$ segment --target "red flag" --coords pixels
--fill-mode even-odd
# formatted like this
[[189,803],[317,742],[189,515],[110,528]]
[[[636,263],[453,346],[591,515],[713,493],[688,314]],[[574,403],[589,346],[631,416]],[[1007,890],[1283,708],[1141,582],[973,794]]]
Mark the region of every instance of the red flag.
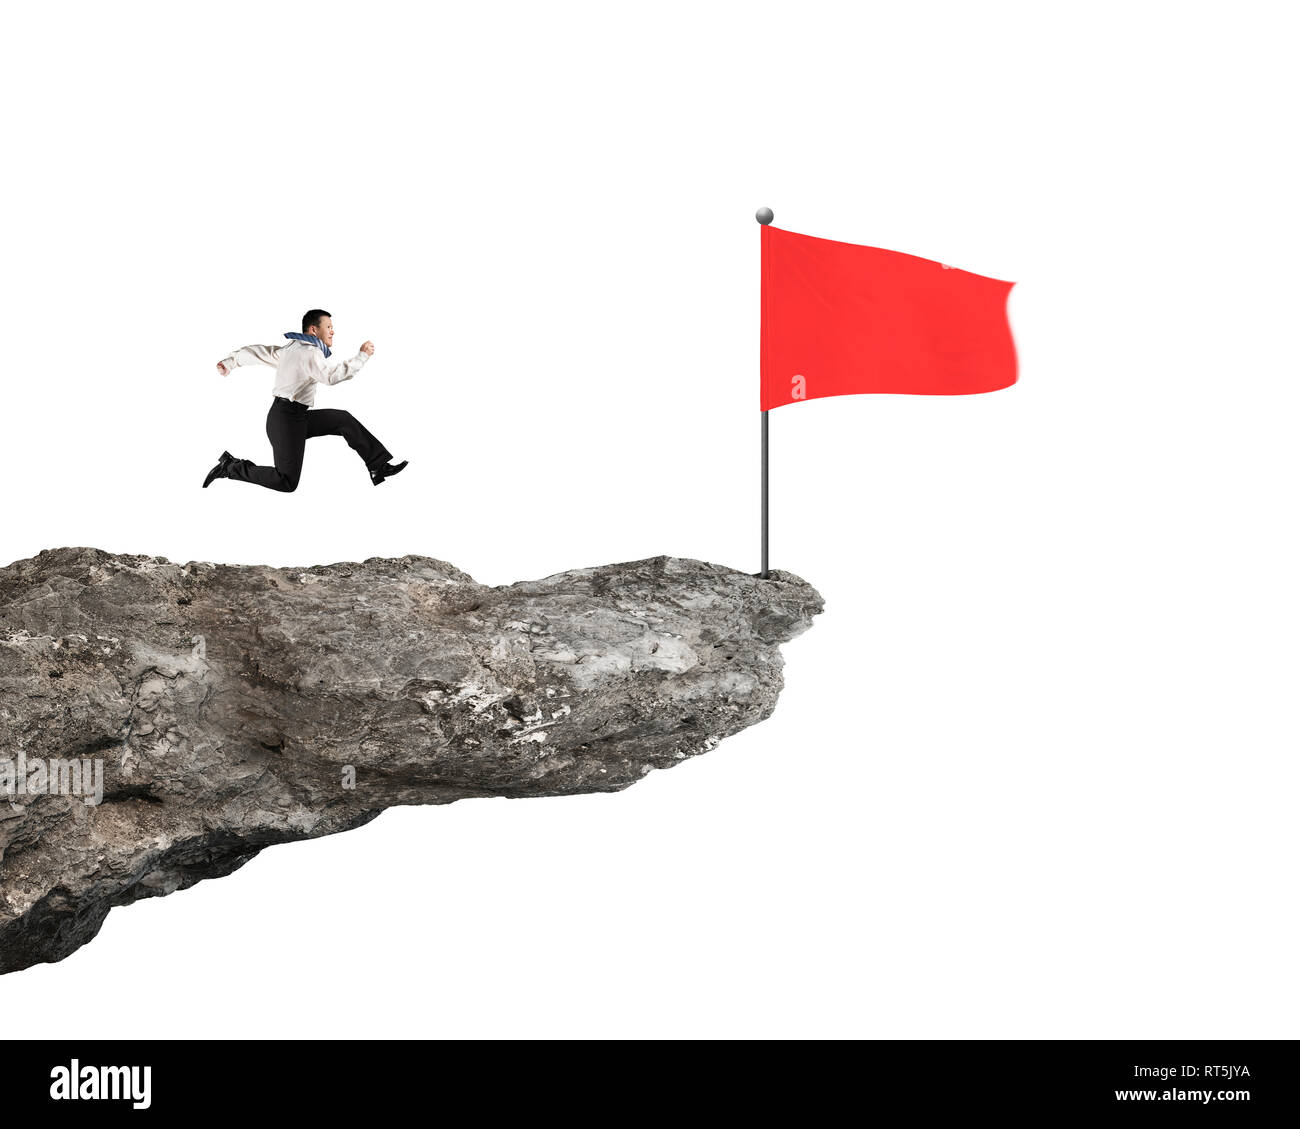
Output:
[[1014,283],[967,272],[938,262],[887,250],[812,237],[766,226],[761,228],[762,300],[760,363],[762,411],[805,399],[860,393],[947,395],[982,393],[1006,388],[1017,380],[1017,359],[1005,305]]

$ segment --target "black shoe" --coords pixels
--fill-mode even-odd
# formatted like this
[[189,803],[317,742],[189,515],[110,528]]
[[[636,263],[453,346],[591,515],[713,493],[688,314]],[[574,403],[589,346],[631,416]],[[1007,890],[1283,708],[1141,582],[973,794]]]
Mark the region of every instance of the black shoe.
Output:
[[218,462],[207,475],[203,483],[203,488],[207,488],[215,479],[226,477],[229,466],[234,460],[232,455],[227,451],[223,451]]
[[370,471],[370,475],[373,485],[380,485],[386,478],[396,474],[403,470],[408,464],[409,460],[404,460],[398,464],[394,464],[390,462],[383,466]]

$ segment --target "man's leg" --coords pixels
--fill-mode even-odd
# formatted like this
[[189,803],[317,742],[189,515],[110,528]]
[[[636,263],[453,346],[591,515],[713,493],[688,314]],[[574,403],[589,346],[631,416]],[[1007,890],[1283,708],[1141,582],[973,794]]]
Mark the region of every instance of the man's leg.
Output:
[[229,466],[227,477],[257,484],[273,490],[288,492],[294,491],[299,483],[307,434],[307,417],[313,413],[284,404],[277,398],[269,411],[266,423],[266,431],[274,453],[274,467],[259,466],[246,459],[234,460]]
[[330,435],[341,435],[371,471],[388,463],[392,457],[386,447],[375,437],[348,411],[335,409],[314,409],[306,413],[306,438]]

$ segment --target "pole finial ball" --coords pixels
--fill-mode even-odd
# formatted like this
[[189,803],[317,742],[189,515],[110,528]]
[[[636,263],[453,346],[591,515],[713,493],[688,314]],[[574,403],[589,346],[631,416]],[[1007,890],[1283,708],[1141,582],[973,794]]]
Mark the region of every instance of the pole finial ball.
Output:
[[758,223],[762,225],[768,225],[774,220],[774,213],[770,208],[762,207],[756,213],[755,217]]

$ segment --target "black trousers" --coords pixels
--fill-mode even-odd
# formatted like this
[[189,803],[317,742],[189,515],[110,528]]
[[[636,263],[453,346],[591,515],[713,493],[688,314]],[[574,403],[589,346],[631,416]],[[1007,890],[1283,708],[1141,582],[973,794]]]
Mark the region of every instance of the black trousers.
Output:
[[293,492],[299,484],[307,438],[340,434],[372,471],[392,459],[390,452],[349,412],[335,409],[310,409],[305,405],[276,396],[267,414],[266,431],[274,453],[274,467],[259,466],[246,459],[233,460],[228,469],[229,478],[253,483],[278,491]]

